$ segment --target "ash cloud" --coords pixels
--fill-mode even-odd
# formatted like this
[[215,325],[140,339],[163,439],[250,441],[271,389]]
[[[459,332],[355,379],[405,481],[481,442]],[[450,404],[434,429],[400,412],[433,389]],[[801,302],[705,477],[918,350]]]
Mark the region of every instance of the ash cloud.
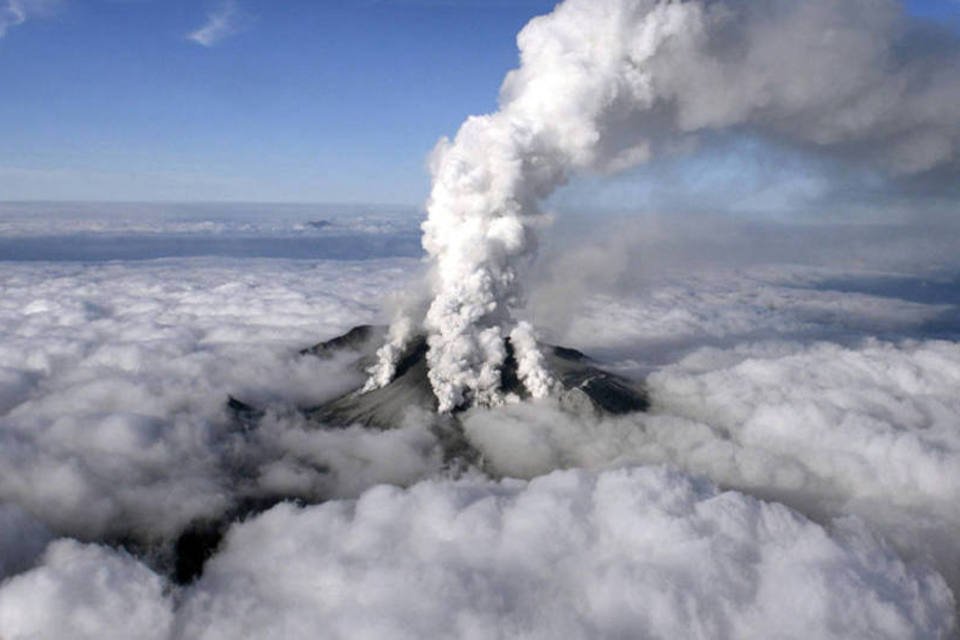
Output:
[[[522,64],[505,78],[497,113],[467,118],[454,139],[440,141],[431,160],[433,183],[423,245],[433,261],[432,300],[423,322],[429,336],[431,382],[443,412],[466,404],[497,405],[503,401],[496,379],[505,356],[503,344],[524,301],[523,278],[535,246],[535,224],[541,201],[576,174],[586,171],[620,171],[656,157],[684,152],[696,146],[700,137],[730,131],[764,137],[874,166],[891,175],[913,175],[954,164],[960,128],[960,58],[955,37],[942,46],[919,46],[918,28],[895,2],[817,0],[810,2],[655,2],[651,0],[567,0],[549,14],[533,19],[518,36]],[[371,383],[389,379],[399,347],[385,346]],[[546,379],[549,373],[538,370],[533,378]],[[534,396],[543,397],[545,388],[537,385]]]
[[843,341],[873,334],[897,338],[936,335],[952,339],[957,335],[958,275],[960,271],[955,242],[960,224],[920,215],[918,219],[829,222],[820,218],[788,222],[705,214],[625,214],[569,212],[545,233],[539,260],[531,274],[529,304],[521,316],[535,325],[552,344],[572,344],[617,361],[635,357],[651,365],[673,362],[692,346],[734,346],[743,340],[773,339]]

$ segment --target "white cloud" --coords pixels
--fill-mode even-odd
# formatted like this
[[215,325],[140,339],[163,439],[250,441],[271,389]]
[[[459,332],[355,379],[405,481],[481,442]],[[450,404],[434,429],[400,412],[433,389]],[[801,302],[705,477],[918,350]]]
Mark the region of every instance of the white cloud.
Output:
[[0,37],[4,36],[9,28],[17,26],[23,23],[26,19],[26,13],[21,3],[17,0],[8,0],[5,6],[0,7]]
[[4,37],[9,29],[20,25],[33,17],[46,15],[59,4],[61,0],[6,0],[0,4],[0,38]]
[[[696,137],[755,136],[801,149],[817,148],[836,158],[860,158],[854,165],[906,177],[939,168],[952,176],[960,138],[960,80],[948,70],[960,67],[956,39],[937,47],[917,44],[915,28],[897,1],[810,0],[806,2],[662,2],[630,0],[565,0],[550,13],[531,20],[517,36],[521,64],[504,78],[496,112],[467,118],[453,137],[440,139],[430,159],[432,183],[423,243],[432,261],[431,301],[424,318],[412,313],[399,319],[399,326],[415,321],[428,331],[430,380],[442,412],[471,404],[497,405],[505,401],[496,374],[504,360],[504,341],[522,312],[526,265],[535,253],[541,202],[578,174],[631,165],[691,148]],[[389,380],[403,345],[399,338],[384,351],[371,380]],[[542,385],[528,385],[528,392],[539,397]],[[825,190],[825,185],[812,185],[811,195]],[[548,374],[533,367],[536,380]]]
[[186,592],[177,623],[180,637],[210,640],[250,637],[309,638],[321,631],[330,638],[616,638],[642,636],[648,638],[945,638],[953,623],[953,598],[940,577],[926,569],[904,563],[855,523],[839,524],[830,532],[782,507],[730,492],[721,493],[707,483],[657,468],[636,468],[597,474],[583,471],[558,472],[529,482],[476,479],[425,482],[405,491],[381,486],[366,493],[356,502],[337,502],[301,510],[286,504],[233,528],[200,582]]
[[[383,434],[359,430],[317,431],[293,415],[274,414],[254,433],[241,433],[232,428],[223,407],[229,393],[259,404],[314,404],[359,383],[360,374],[344,370],[342,363],[296,357],[296,350],[362,322],[375,320],[382,292],[401,285],[418,267],[413,259],[340,263],[194,260],[109,265],[6,264],[3,274],[4,299],[0,303],[0,499],[22,505],[60,533],[88,537],[128,534],[149,538],[172,535],[194,518],[219,515],[239,496],[282,491],[309,498],[352,495],[377,482],[409,483],[438,468],[433,438],[421,424]],[[294,492],[291,478],[300,478]]]
[[295,639],[323,636],[334,638],[620,638],[642,631],[648,638],[946,638],[954,627],[953,598],[940,576],[922,565],[904,562],[854,518],[820,526],[779,505],[714,488],[710,483],[658,467],[599,472],[561,471],[530,481],[492,481],[479,476],[422,482],[407,490],[379,486],[352,500],[301,508],[286,503],[231,528],[223,546],[197,584],[171,594],[161,578],[125,553],[63,539],[51,544],[39,566],[0,585],[0,632],[6,638],[138,638],[207,640],[277,637]]
[[211,47],[243,30],[244,15],[240,10],[235,0],[223,0],[215,9],[208,13],[206,24],[186,35],[186,39],[205,47]]
[[945,574],[954,589],[960,585],[960,546],[956,542],[960,526],[960,398],[960,344],[942,341],[906,342],[899,344],[868,341],[853,349],[825,343],[808,346],[779,342],[745,345],[732,349],[703,349],[651,375],[647,380],[654,410],[621,418],[573,417],[550,403],[517,405],[492,412],[476,412],[466,419],[465,431],[495,471],[511,476],[532,477],[559,467],[601,467],[631,464],[669,464],[729,487],[790,505],[817,519],[856,514],[913,558],[925,558]]
[[[638,625],[675,638],[680,624],[697,625],[705,636],[945,637],[955,605],[946,586],[960,587],[960,403],[960,346],[928,336],[925,327],[955,311],[955,298],[918,295],[934,259],[925,230],[919,244],[896,228],[877,235],[866,226],[850,236],[871,247],[869,260],[837,247],[797,254],[776,233],[794,237],[798,228],[767,229],[761,242],[737,225],[709,227],[699,236],[667,229],[640,248],[621,227],[622,248],[577,252],[553,274],[582,305],[572,323],[544,311],[561,343],[606,356],[632,372],[648,371],[653,412],[616,419],[565,413],[548,402],[473,413],[465,420],[466,435],[482,452],[485,472],[534,479],[498,482],[473,469],[460,481],[447,480],[434,433],[413,413],[396,430],[318,429],[288,408],[317,402],[361,381],[340,363],[295,357],[296,350],[357,323],[381,320],[382,293],[404,290],[423,268],[417,260],[312,261],[208,258],[112,262],[4,262],[0,277],[0,572],[9,578],[0,589],[0,636],[56,637],[82,617],[91,636],[132,635],[114,619],[121,608],[173,638],[263,637],[268,626],[293,638],[328,629],[350,637],[423,633],[424,625],[468,637],[529,630],[531,636],[622,636]],[[299,213],[267,211],[216,215],[137,209],[94,212],[70,207],[36,216],[7,205],[0,230],[22,244],[42,235],[111,242],[111,230],[176,243],[188,237],[295,234]],[[329,501],[303,510],[286,505],[234,526],[200,582],[181,591],[139,563],[162,567],[149,553],[138,559],[94,545],[50,541],[62,535],[100,542],[118,535],[167,540],[193,519],[217,516],[241,498],[278,495]],[[228,392],[272,409],[256,428],[234,429],[222,408]],[[899,292],[844,290],[825,281],[915,277]],[[799,592],[810,606],[786,620],[781,611]],[[373,218],[356,222],[376,235],[407,227],[369,225]],[[708,253],[744,256],[731,262],[700,260]],[[939,267],[957,269],[955,250]],[[578,471],[537,477],[570,466]],[[831,227],[815,237],[837,238]]]
[[[167,241],[168,246],[175,246],[179,240],[213,237],[248,238],[267,241],[278,238],[332,236],[352,236],[344,241],[361,240],[364,235],[376,236],[418,233],[418,218],[411,208],[399,207],[394,209],[377,207],[375,211],[361,205],[235,204],[170,204],[117,202],[113,203],[61,203],[1,202],[0,207],[0,239],[14,238],[25,241],[32,239],[71,236],[80,241],[122,235],[154,238]],[[390,255],[382,250],[380,255]]]
[[173,620],[172,601],[164,594],[165,586],[163,580],[131,557],[94,545],[83,545],[74,541],[64,540],[50,544],[41,567],[7,581],[0,589],[0,634],[12,640],[27,638],[51,639],[58,638],[73,638],[77,640],[127,640],[134,637],[149,640],[165,640],[170,637]]

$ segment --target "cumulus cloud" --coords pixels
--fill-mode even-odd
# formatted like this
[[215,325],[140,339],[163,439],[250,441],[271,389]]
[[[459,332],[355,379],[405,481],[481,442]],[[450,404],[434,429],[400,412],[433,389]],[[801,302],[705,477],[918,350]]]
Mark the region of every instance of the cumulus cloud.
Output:
[[960,523],[960,436],[956,425],[960,409],[960,348],[955,342],[929,341],[892,344],[869,340],[855,349],[824,343],[808,346],[779,342],[744,344],[734,349],[703,349],[646,378],[653,408],[650,414],[603,420],[592,415],[572,416],[551,403],[512,406],[470,415],[464,423],[467,436],[483,453],[493,469],[508,476],[533,477],[559,467],[602,467],[608,465],[666,463],[709,477],[722,485],[782,502],[818,519],[856,513],[912,557],[926,558],[946,574],[954,588],[960,587],[960,546],[954,542]]
[[614,638],[642,634],[650,638],[702,637],[719,638],[918,638],[945,637],[953,625],[953,597],[937,574],[904,562],[854,523],[831,533],[781,506],[718,490],[684,475],[654,468],[639,468],[598,474],[581,471],[560,472],[528,482],[471,480],[421,483],[406,491],[383,487],[366,492],[359,500],[303,509],[285,505],[231,529],[223,549],[200,581],[186,593],[177,623],[180,637],[212,639],[279,635],[290,638],[312,637],[319,628],[329,637],[457,638]]
[[212,47],[229,37],[235,35],[244,29],[245,15],[240,9],[236,0],[223,0],[217,7],[208,13],[206,22],[202,26],[186,35],[187,39],[199,45],[206,47]]
[[[314,636],[318,627],[345,636],[501,635],[619,637],[642,625],[654,637],[675,637],[694,627],[710,637],[950,637],[960,579],[960,435],[957,258],[949,234],[838,227],[750,226],[673,219],[680,225],[619,226],[620,241],[596,250],[567,247],[549,259],[537,282],[578,299],[577,317],[564,322],[563,305],[531,305],[552,337],[646,380],[653,411],[614,419],[574,413],[546,401],[469,412],[462,424],[482,466],[452,480],[426,416],[399,415],[395,429],[323,428],[294,411],[361,384],[364,376],[341,361],[298,357],[297,350],[361,322],[382,321],[381,295],[421,281],[418,260],[318,261],[206,258],[111,262],[5,262],[0,279],[0,531],[0,636],[59,637],[75,626],[92,637],[131,636],[120,609],[169,638]],[[327,502],[306,508],[286,504],[232,525],[197,583],[171,586],[155,550],[192,523],[230,515],[243,500]],[[110,225],[64,217],[64,228],[51,216],[42,233],[108,234]],[[260,421],[236,422],[223,408],[229,393],[267,410]],[[135,229],[176,239],[204,231],[146,217]],[[25,217],[0,222],[22,237],[39,228]],[[809,605],[785,620],[783,603],[799,600]],[[252,233],[269,233],[267,220],[251,220]],[[89,542],[125,544],[134,556]],[[933,325],[948,339],[932,339]]]
[[[945,638],[954,627],[953,598],[940,576],[921,565],[904,562],[855,520],[842,520],[824,528],[783,507],[717,488],[677,472],[650,467],[596,473],[584,471],[559,472],[528,482],[513,480],[495,482],[478,477],[423,482],[407,490],[379,486],[354,499],[301,509],[287,503],[233,527],[200,581],[171,597],[161,578],[125,553],[67,540],[51,543],[39,566],[0,585],[0,633],[9,638],[38,637],[196,639],[283,637],[314,638],[319,628],[329,637],[458,638],[523,637],[616,638],[642,630],[648,638],[700,637],[721,638]],[[784,602],[795,603],[786,616]]]
[[[315,499],[351,496],[380,481],[406,485],[443,468],[434,437],[417,416],[399,417],[397,431],[371,432],[358,428],[329,431],[315,428],[289,408],[314,404],[359,384],[358,374],[339,362],[296,357],[296,350],[359,323],[376,319],[382,291],[402,289],[420,273],[417,261],[398,259],[352,263],[197,259],[104,264],[8,264],[4,270],[4,299],[0,304],[2,367],[0,371],[0,498],[26,509],[55,531],[88,539],[132,535],[150,539],[169,537],[195,519],[222,515],[244,497],[283,496]],[[638,376],[711,340],[720,346],[758,338],[834,338],[893,331],[909,334],[952,309],[947,306],[873,295],[818,290],[809,280],[822,272],[793,268],[741,268],[648,277],[632,296],[595,286],[574,322],[544,325],[563,343],[604,355]],[[239,430],[223,407],[228,393],[270,410],[254,430]],[[496,460],[498,445],[476,439]],[[538,456],[536,447],[518,450],[531,461]],[[534,427],[520,425],[518,435]]]
[[[350,429],[326,433],[286,410],[274,411],[255,430],[240,429],[224,408],[229,393],[260,406],[309,406],[352,388],[362,379],[341,362],[298,357],[297,350],[376,316],[382,291],[402,285],[405,270],[415,272],[416,262],[399,260],[355,264],[246,262],[230,264],[200,260],[147,262],[140,265],[8,265],[4,270],[5,299],[0,305],[2,336],[0,379],[0,499],[23,506],[57,532],[92,539],[108,536],[133,536],[149,540],[174,535],[195,518],[218,517],[242,498],[277,494],[311,499],[355,494],[376,482],[409,483],[439,467],[431,436],[420,423],[382,434]],[[350,299],[338,293],[345,288],[351,291]]]
[[79,640],[142,638],[146,640],[165,640],[169,638],[173,620],[172,602],[166,594],[163,579],[129,556],[94,545],[83,545],[74,541],[62,540],[49,545],[41,566],[5,582],[0,589],[0,632],[6,638],[75,638]]

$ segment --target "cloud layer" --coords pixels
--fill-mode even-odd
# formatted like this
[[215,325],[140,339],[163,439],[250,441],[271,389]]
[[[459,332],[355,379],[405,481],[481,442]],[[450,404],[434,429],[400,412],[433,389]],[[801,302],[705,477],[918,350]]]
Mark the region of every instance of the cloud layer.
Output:
[[919,639],[945,637],[953,622],[953,597],[939,576],[925,568],[905,563],[855,522],[842,523],[829,532],[781,506],[769,504],[654,467],[593,474],[585,471],[558,472],[529,482],[474,480],[424,482],[406,491],[380,486],[358,499],[302,509],[285,504],[234,528],[202,579],[179,595],[180,605],[164,593],[160,579],[126,555],[68,541],[51,544],[40,566],[0,586],[0,626],[9,637],[124,637],[214,639],[257,637],[310,638],[320,629],[330,638],[528,637],[615,638],[642,630],[646,637],[758,638],[783,637]]
[[170,601],[165,595],[164,580],[128,555],[93,545],[83,545],[74,541],[63,540],[51,544],[46,552],[41,566],[4,583],[0,591],[0,628],[9,638],[76,638],[80,640],[142,638],[146,640],[164,640],[169,638],[174,618]]
[[[225,411],[228,393],[260,405],[309,406],[358,384],[358,374],[343,370],[342,363],[297,357],[296,350],[375,317],[382,291],[401,285],[410,260],[338,264],[245,261],[232,264],[201,260],[147,262],[138,266],[50,265],[5,267],[0,376],[0,497],[25,507],[61,533],[87,538],[131,534],[148,539],[173,535],[195,518],[219,516],[244,495],[300,495],[311,498],[355,493],[373,482],[405,482],[434,469],[430,435],[420,426],[381,434],[351,431],[322,432],[309,429],[299,417],[273,412],[256,432],[242,432]],[[343,286],[352,292],[349,299],[339,294]]]
[[[455,483],[425,482],[407,491],[378,487],[356,501],[303,510],[282,506],[232,531],[225,548],[187,598],[182,612],[184,636],[210,639],[274,633],[288,637],[308,637],[313,629],[323,629],[330,637],[611,638],[642,632],[649,638],[878,637],[937,637],[949,629],[953,599],[938,576],[904,564],[863,532],[852,529],[834,535],[782,508],[732,493],[723,493],[680,474],[649,468],[596,474],[580,471],[556,473],[529,482],[470,480]],[[784,615],[785,594],[801,595],[803,605]]]
[[955,343],[931,342],[894,345],[870,341],[853,350],[823,343],[809,347],[780,343],[745,345],[733,350],[702,350],[647,378],[654,409],[650,415],[601,420],[589,414],[575,419],[555,405],[520,405],[472,415],[466,420],[467,437],[483,451],[493,469],[509,476],[533,477],[559,467],[596,467],[642,463],[669,464],[709,477],[722,485],[777,500],[820,519],[856,513],[913,557],[926,557],[947,574],[954,586],[960,585],[956,568],[960,553],[951,533],[960,529],[960,440],[955,423],[960,408],[955,393],[960,380],[960,352]]
[[[483,467],[452,478],[427,420],[410,412],[392,430],[330,429],[306,422],[292,407],[310,405],[363,382],[344,362],[299,357],[297,350],[361,322],[383,321],[380,296],[418,283],[424,266],[415,259],[328,261],[204,258],[95,263],[5,262],[0,281],[0,551],[0,635],[7,637],[126,637],[154,633],[156,638],[312,637],[319,626],[341,636],[498,635],[618,637],[641,625],[655,638],[699,633],[702,637],[952,637],[960,575],[960,475],[960,353],[957,349],[960,264],[944,233],[886,227],[847,228],[762,227],[764,244],[734,220],[709,226],[673,218],[652,235],[628,225],[617,227],[621,242],[601,251],[550,241],[534,318],[556,341],[604,358],[606,365],[646,379],[654,410],[645,415],[611,419],[561,410],[547,401],[473,412],[465,418],[466,435],[483,455]],[[227,515],[242,501],[285,497],[320,506],[284,505],[232,525],[198,583],[173,586],[161,555],[186,525]],[[228,393],[268,409],[262,421],[238,424],[223,408]],[[147,217],[136,223],[171,242],[197,232]],[[104,232],[81,220],[70,222],[86,236]],[[558,303],[563,282],[575,304]],[[263,219],[249,233],[271,234]],[[868,247],[852,252],[857,237]]]

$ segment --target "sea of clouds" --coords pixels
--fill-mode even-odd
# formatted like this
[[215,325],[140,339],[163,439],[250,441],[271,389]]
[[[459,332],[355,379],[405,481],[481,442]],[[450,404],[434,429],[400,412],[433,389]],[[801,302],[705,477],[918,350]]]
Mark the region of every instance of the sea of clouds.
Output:
[[[527,314],[548,341],[581,349],[617,371],[646,381],[653,407],[649,413],[615,418],[565,412],[549,400],[469,412],[464,418],[465,435],[483,456],[483,469],[450,470],[428,422],[411,412],[391,430],[324,429],[295,412],[363,384],[363,376],[343,362],[299,355],[299,350],[362,323],[387,320],[383,299],[399,298],[422,277],[423,263],[384,243],[376,256],[292,259],[175,253],[185,230],[170,231],[170,219],[154,212],[141,222],[171,251],[169,258],[115,260],[88,244],[92,259],[19,259],[5,254],[0,272],[0,635],[4,638],[384,638],[460,637],[955,638],[960,561],[960,263],[944,230],[910,225],[790,225],[714,219],[638,219],[586,231],[574,216],[547,235]],[[190,524],[232,517],[250,503],[268,504],[282,503],[234,522],[198,580],[175,585],[163,550]],[[238,422],[225,405],[229,394],[268,411],[255,424]],[[9,236],[90,238],[72,228],[19,229],[12,213]],[[402,234],[377,228],[356,234]]]

